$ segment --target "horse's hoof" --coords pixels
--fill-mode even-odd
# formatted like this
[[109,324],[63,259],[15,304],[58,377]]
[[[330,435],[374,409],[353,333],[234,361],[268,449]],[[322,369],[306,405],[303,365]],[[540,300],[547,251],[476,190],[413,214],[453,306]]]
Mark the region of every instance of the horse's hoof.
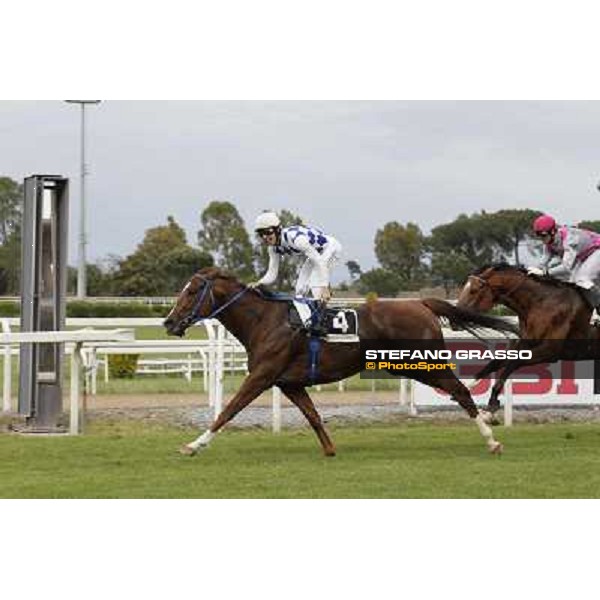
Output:
[[490,453],[494,454],[499,455],[503,453],[504,447],[502,443],[496,441],[492,445],[491,444],[489,449]]
[[336,456],[336,452],[333,448],[332,450],[328,450],[324,452],[325,456],[328,457],[334,457]]
[[180,447],[179,452],[181,455],[188,456],[194,456],[197,452],[196,450],[188,445],[184,445]]

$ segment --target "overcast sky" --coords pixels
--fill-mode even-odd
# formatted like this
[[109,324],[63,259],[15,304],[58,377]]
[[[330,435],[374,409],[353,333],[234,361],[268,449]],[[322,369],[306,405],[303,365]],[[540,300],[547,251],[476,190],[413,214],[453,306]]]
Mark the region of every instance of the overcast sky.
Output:
[[[173,215],[195,246],[200,213],[210,200],[228,200],[236,204],[249,229],[257,213],[264,209],[289,209],[336,236],[344,246],[345,260],[356,259],[365,269],[375,264],[373,241],[376,230],[388,221],[416,222],[424,232],[465,212],[529,207],[549,211],[565,222],[600,218],[600,195],[595,187],[600,175],[600,102],[485,102],[469,101],[391,102],[387,101],[355,102],[223,102],[107,101],[88,110],[88,260],[95,261],[110,254],[124,256],[134,251],[147,229],[165,223],[168,215]],[[0,175],[19,180],[33,173],[57,173],[71,178],[70,264],[76,264],[79,205],[79,108],[59,101],[22,102],[0,101]],[[336,278],[347,276],[343,267]]]

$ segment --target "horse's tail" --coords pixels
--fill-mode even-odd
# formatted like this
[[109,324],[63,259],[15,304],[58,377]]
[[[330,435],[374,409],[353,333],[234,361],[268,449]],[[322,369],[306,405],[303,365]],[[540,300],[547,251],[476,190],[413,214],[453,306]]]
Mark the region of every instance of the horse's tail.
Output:
[[463,308],[455,306],[446,301],[434,298],[422,299],[423,304],[439,317],[447,318],[452,326],[468,331],[477,337],[481,337],[477,334],[476,328],[481,327],[503,332],[510,333],[518,336],[518,327],[501,318],[494,317]]

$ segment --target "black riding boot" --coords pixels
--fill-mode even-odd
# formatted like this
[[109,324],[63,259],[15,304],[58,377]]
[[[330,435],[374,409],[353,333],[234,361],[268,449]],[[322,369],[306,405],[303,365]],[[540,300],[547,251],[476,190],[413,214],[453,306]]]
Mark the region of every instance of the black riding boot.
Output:
[[326,338],[328,331],[326,310],[327,302],[319,301],[316,305],[315,312],[313,316],[310,331],[311,336],[313,337]]
[[591,316],[590,323],[595,326],[600,326],[600,289],[597,285],[593,285],[593,286],[584,290],[584,294],[590,305],[590,306],[595,307],[593,311]]

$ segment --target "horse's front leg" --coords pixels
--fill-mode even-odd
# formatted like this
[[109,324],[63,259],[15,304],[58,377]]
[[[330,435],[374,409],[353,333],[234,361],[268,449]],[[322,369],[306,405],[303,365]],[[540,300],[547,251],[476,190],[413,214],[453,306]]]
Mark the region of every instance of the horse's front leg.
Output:
[[499,396],[507,380],[513,372],[523,367],[548,362],[556,361],[560,356],[560,350],[562,346],[562,341],[558,343],[552,342],[532,349],[532,359],[508,359],[503,369],[499,374],[491,392],[488,402],[487,410],[493,415],[500,407]]
[[246,378],[238,391],[234,396],[226,405],[209,428],[201,435],[193,441],[181,447],[179,452],[185,455],[194,455],[200,450],[208,447],[216,433],[228,422],[232,419],[244,408],[263,392],[272,386],[280,372],[280,368],[276,370],[265,366],[264,368],[258,368],[250,373]]
[[[507,359],[493,359],[484,366],[475,376],[475,380],[469,388],[472,391],[479,381],[485,378],[494,372],[505,367],[507,363]],[[490,396],[487,407],[482,412],[484,420],[489,424],[494,424],[494,414],[500,407],[499,401],[495,398],[495,405]]]
[[476,373],[474,377],[476,383],[480,380],[485,378],[494,372],[502,368],[507,363],[507,359],[493,359],[485,365],[481,370]]

